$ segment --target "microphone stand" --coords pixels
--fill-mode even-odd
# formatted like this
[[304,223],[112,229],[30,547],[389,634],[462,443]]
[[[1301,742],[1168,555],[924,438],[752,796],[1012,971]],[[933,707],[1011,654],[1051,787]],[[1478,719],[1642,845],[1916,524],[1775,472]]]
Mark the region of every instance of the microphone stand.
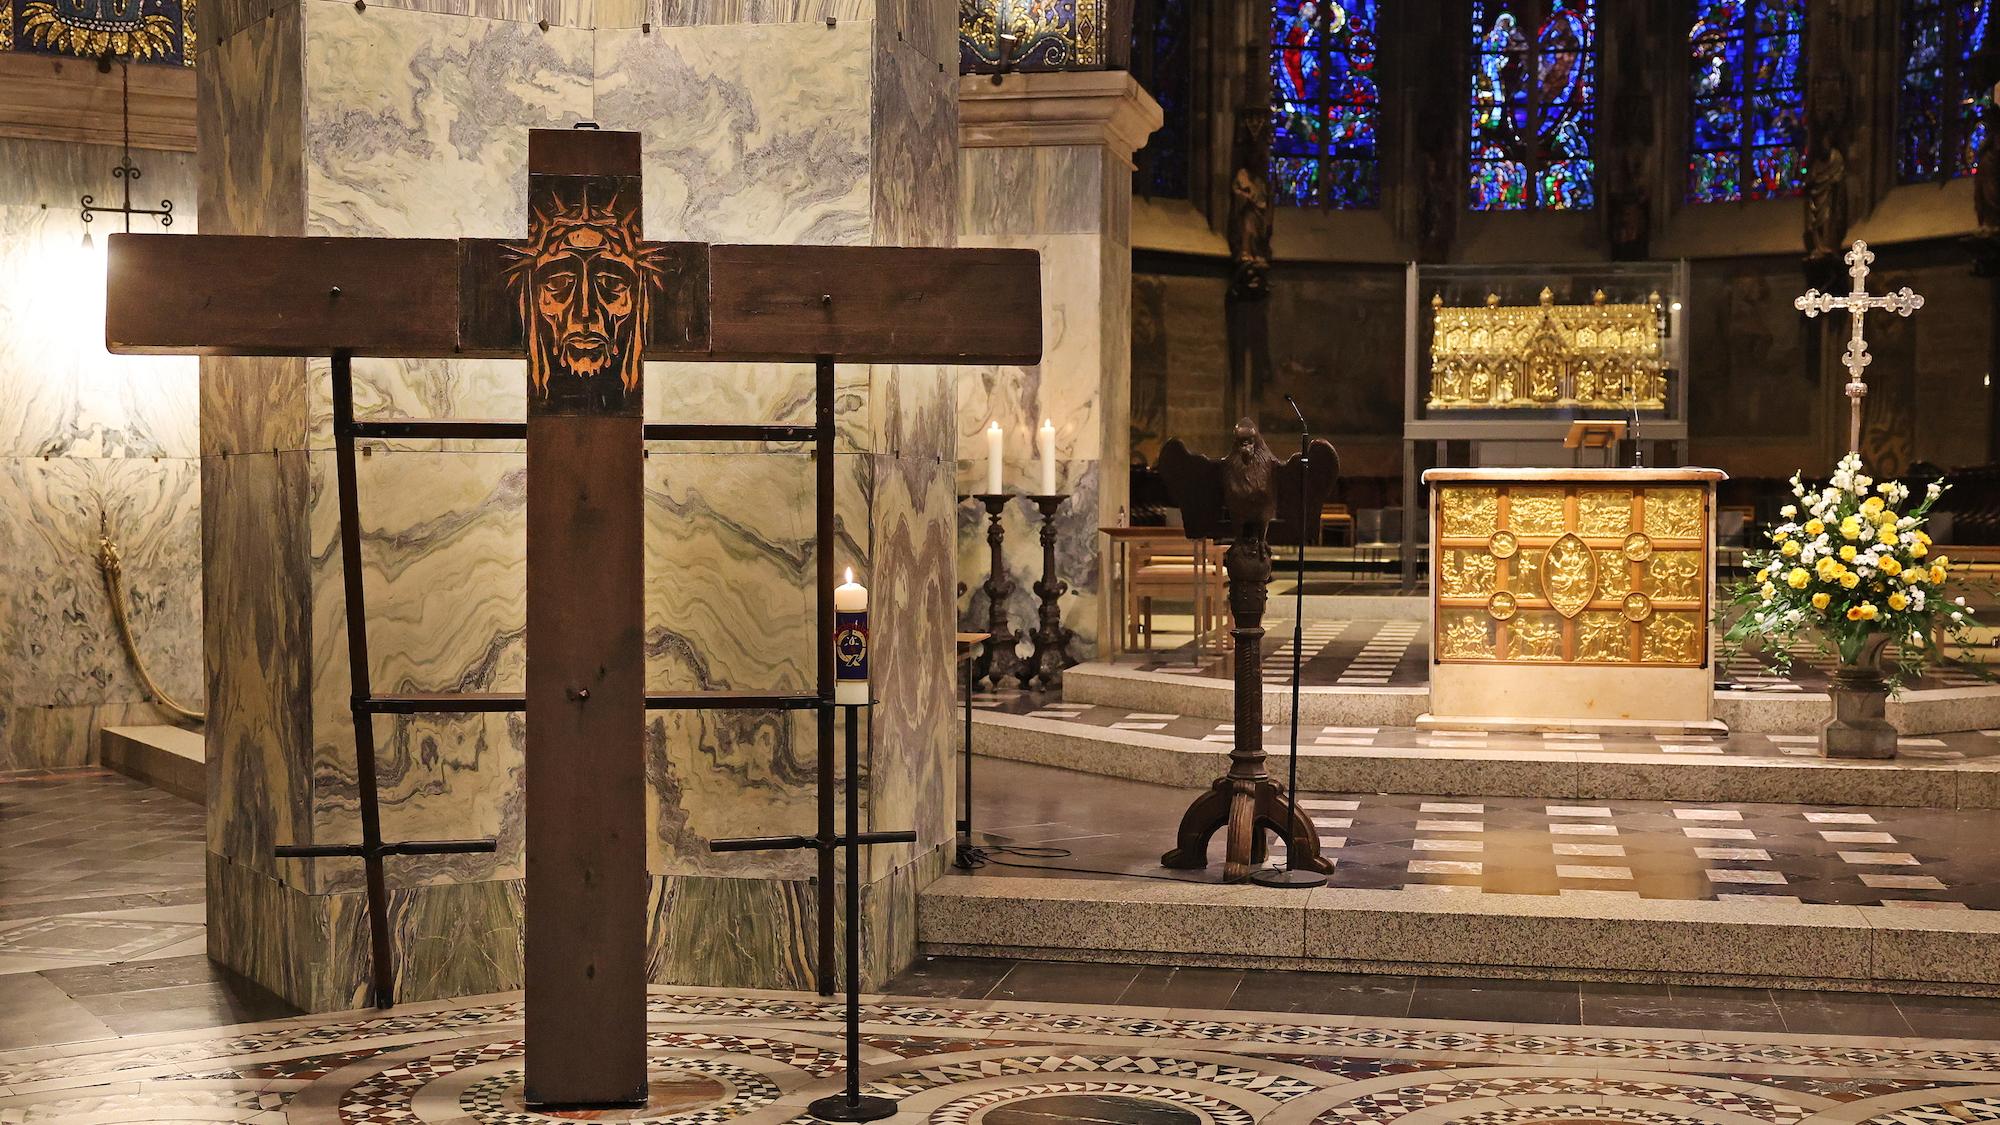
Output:
[[[1295,573],[1295,612],[1294,617],[1290,722],[1290,751],[1288,760],[1287,803],[1299,817],[1304,815],[1297,799],[1300,701],[1301,691],[1303,632],[1303,589],[1305,577],[1305,548],[1310,489],[1310,433],[1301,409],[1291,395],[1284,396],[1301,425],[1300,459],[1301,468]],[[1251,881],[1262,886],[1301,889],[1309,889],[1327,884],[1329,877],[1319,872],[1298,867],[1296,855],[1288,848],[1287,865],[1284,869],[1265,868],[1253,873]]]

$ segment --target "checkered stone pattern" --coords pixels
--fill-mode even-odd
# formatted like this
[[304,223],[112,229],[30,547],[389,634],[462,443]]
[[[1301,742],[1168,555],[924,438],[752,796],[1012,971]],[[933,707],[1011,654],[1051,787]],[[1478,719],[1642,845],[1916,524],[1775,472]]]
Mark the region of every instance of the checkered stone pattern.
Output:
[[1254,1125],[1257,1117],[1253,1112],[1209,1094],[1135,1082],[1066,1082],[1062,1083],[1031,1083],[1010,1089],[984,1092],[959,1099],[939,1108],[930,1117],[931,1125],[968,1125],[993,1107],[1004,1103],[1062,1094],[1087,1094],[1116,1095],[1161,1101],[1194,1109],[1203,1120],[1214,1125]]
[[[1318,661],[1329,645],[1340,639],[1353,623],[1343,620],[1309,621],[1298,627],[1300,643],[1297,648],[1302,673],[1305,665]],[[1273,628],[1270,633],[1279,633],[1282,639],[1276,648],[1269,651],[1264,657],[1261,668],[1262,678],[1266,684],[1289,685],[1293,674],[1294,640],[1292,627],[1286,624],[1281,631]]]
[[[1428,642],[1422,621],[1394,619],[1307,618],[1303,626],[1304,644],[1301,650],[1302,685],[1421,686],[1427,682]],[[1169,675],[1230,679],[1233,675],[1233,659],[1211,645],[1203,662],[1196,665],[1191,644],[1173,651],[1146,655],[1137,665],[1138,670]],[[1263,681],[1272,686],[1290,683],[1293,625],[1289,618],[1266,619],[1266,631],[1260,646],[1260,663]]]
[[446,1075],[481,1064],[520,1057],[523,1047],[521,1039],[509,1039],[472,1046],[386,1068],[356,1084],[340,1102],[341,1121],[358,1125],[373,1125],[377,1123],[414,1120],[409,1104],[417,1092]]
[[1765,901],[1936,910],[2000,909],[2000,874],[1982,849],[1964,847],[1962,842],[2000,831],[2000,811],[1618,801],[1564,804],[1525,798],[1428,798],[1415,795],[1301,795],[1300,804],[1319,829],[1322,854],[1336,862],[1330,885],[1343,888],[1699,900],[1753,898]]
[[[693,1058],[654,1058],[649,1061],[649,1071],[656,1076],[673,1072],[707,1075],[720,1079],[731,1092],[723,1104],[667,1114],[633,1116],[627,1120],[635,1122],[656,1122],[677,1125],[716,1125],[775,1102],[783,1095],[778,1086],[765,1077],[740,1066],[718,1060]],[[485,1125],[538,1125],[575,1119],[575,1115],[548,1115],[510,1109],[508,1095],[522,1087],[523,1071],[516,1067],[473,1084],[460,1096],[459,1105],[466,1114]]]
[[1709,1119],[1671,1111],[1583,1104],[1574,1106],[1560,1105],[1521,1106],[1488,1111],[1452,1118],[1452,1125],[1556,1125],[1568,1120],[1588,1125],[1598,1125],[1603,1122],[1619,1122],[1634,1125],[1711,1125]]
[[1979,1097],[1970,1099],[1945,1101],[1935,1104],[1899,1109],[1863,1119],[1862,1125],[1963,1125],[1968,1122],[2000,1121],[2000,1097]]

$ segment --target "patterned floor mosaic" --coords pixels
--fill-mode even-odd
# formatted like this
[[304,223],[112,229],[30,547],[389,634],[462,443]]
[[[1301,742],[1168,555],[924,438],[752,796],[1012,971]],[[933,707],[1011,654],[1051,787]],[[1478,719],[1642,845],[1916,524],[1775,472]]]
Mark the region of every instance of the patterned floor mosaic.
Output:
[[[1051,1125],[1061,1122],[1314,1125],[1401,1121],[1407,1125],[1857,1125],[1921,1125],[2000,1120],[2000,1042],[1544,1027],[1016,1002],[888,999],[864,1005],[864,1091],[900,1102],[895,1122],[959,1125]],[[368,1125],[415,1122],[498,1125],[581,1119],[743,1125],[811,1122],[803,1106],[843,1082],[836,1005],[810,996],[660,990],[651,997],[651,1102],[645,1110],[553,1116],[521,1102],[521,1009],[516,997],[448,1004],[0,1054],[0,1122],[38,1125],[156,1121]]]
[[[1310,686],[1422,686],[1428,683],[1429,645],[1423,623],[1407,620],[1316,618],[1307,616],[1300,648],[1303,684]],[[1779,671],[1764,654],[1742,652],[1718,666],[1718,689],[1765,692],[1824,692],[1834,659],[1803,644],[1792,651],[1794,662],[1789,671]],[[1231,660],[1210,646],[1205,660],[1196,663],[1191,644],[1172,649],[1128,654],[1120,663],[1148,672],[1222,679],[1232,676]],[[1262,646],[1262,673],[1267,684],[1290,684],[1293,629],[1290,619],[1268,620]],[[1986,682],[1975,672],[1947,667],[1909,685],[1913,690],[1973,686]]]

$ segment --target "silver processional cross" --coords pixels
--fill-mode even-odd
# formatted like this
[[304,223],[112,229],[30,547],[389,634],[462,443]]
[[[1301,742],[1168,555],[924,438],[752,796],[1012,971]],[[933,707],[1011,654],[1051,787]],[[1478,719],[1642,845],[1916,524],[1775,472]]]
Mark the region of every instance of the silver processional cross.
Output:
[[1864,338],[1863,325],[1865,312],[1875,309],[1889,310],[1904,318],[1924,306],[1924,298],[1906,286],[1894,293],[1874,297],[1866,291],[1866,280],[1874,255],[1862,240],[1855,240],[1844,257],[1853,287],[1847,295],[1838,296],[1813,289],[1795,299],[1795,306],[1810,318],[1828,312],[1845,309],[1851,316],[1851,334],[1841,361],[1850,375],[1844,391],[1850,400],[1850,451],[1858,453],[1861,431],[1863,398],[1868,392],[1863,373],[1872,360]]

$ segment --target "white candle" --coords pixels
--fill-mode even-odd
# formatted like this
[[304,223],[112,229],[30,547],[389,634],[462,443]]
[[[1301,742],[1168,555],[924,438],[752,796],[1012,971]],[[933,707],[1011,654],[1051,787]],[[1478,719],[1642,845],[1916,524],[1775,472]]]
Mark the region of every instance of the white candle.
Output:
[[833,640],[835,649],[836,703],[842,705],[867,705],[869,700],[867,589],[854,580],[852,567],[845,570],[845,582],[834,590],[835,622]]
[[995,495],[1002,493],[1004,480],[1004,437],[1002,429],[997,421],[990,421],[986,433],[988,466],[986,494]]
[[1056,495],[1055,429],[1051,420],[1045,418],[1038,433],[1041,462],[1041,495]]

